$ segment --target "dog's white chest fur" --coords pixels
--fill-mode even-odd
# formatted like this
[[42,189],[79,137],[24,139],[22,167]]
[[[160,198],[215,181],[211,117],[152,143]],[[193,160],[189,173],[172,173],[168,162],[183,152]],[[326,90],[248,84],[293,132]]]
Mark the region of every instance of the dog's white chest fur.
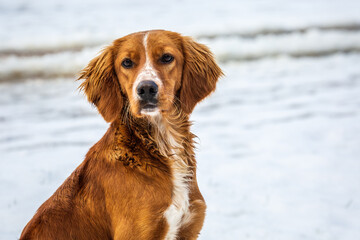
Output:
[[181,227],[182,226],[191,220],[191,215],[189,207],[189,182],[188,178],[190,173],[185,159],[182,159],[183,154],[181,154],[184,149],[180,141],[176,136],[177,133],[174,126],[165,126],[160,114],[151,117],[157,127],[155,135],[155,138],[158,138],[157,142],[159,145],[159,149],[161,153],[168,157],[172,165],[171,164],[173,186],[172,195],[172,203],[164,213],[164,217],[166,218],[168,225],[168,231],[165,237],[165,240],[175,240]]
[[[167,234],[165,238],[167,240],[171,240],[176,239],[179,230],[182,225],[187,223],[190,219],[189,202],[189,194],[188,183],[185,178],[187,177],[186,173],[182,173],[176,166],[173,167],[173,188],[172,203],[165,212],[164,215],[168,223],[169,227]],[[176,165],[176,161],[174,158],[175,162],[174,166],[175,165]]]

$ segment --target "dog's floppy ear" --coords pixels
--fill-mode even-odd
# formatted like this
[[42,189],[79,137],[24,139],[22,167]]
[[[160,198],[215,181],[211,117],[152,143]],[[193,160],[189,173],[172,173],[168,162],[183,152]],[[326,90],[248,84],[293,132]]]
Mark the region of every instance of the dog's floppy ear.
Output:
[[223,74],[221,70],[218,65],[217,65],[211,52],[205,45],[197,43],[188,37],[183,37],[184,66],[182,79],[182,83],[179,96],[181,104],[183,111],[189,114],[191,113],[197,103],[203,99],[215,90],[217,81],[219,77]]
[[78,80],[82,79],[85,81],[81,83],[79,88],[84,91],[87,97],[88,101],[92,103],[97,107],[99,112],[107,122],[111,122],[115,120],[120,114],[123,102],[117,77],[114,66],[115,57],[114,54],[113,46],[109,46],[102,51],[99,56],[95,57],[80,73]]

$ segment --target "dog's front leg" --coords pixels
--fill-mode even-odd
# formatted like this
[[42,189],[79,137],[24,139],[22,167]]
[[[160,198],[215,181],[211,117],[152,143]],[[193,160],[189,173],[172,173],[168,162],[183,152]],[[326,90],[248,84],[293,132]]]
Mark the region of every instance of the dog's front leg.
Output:
[[202,228],[205,216],[206,206],[205,202],[202,200],[198,199],[191,202],[190,209],[190,214],[188,222],[185,222],[183,226],[181,228],[178,235],[178,239],[181,240],[196,240]]

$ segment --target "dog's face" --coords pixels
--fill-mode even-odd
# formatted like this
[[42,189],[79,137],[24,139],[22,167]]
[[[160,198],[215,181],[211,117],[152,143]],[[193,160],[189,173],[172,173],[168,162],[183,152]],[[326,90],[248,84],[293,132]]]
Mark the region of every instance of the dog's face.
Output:
[[196,104],[212,92],[215,88],[217,80],[222,73],[207,47],[177,33],[167,31],[157,30],[153,31],[135,33],[116,40],[97,57],[91,61],[87,67],[82,71],[79,79],[85,79],[81,86],[88,97],[89,101],[95,104],[106,121],[111,122],[118,118],[124,107],[135,117],[153,116],[159,114],[165,115],[176,107],[189,115]]
[[177,34],[166,32],[147,33],[131,35],[118,40],[119,46],[116,50],[115,68],[117,77],[124,92],[128,98],[130,105],[130,109],[134,116],[162,114],[168,111],[172,108],[175,95],[181,85],[181,81],[183,65],[183,58],[181,40]]

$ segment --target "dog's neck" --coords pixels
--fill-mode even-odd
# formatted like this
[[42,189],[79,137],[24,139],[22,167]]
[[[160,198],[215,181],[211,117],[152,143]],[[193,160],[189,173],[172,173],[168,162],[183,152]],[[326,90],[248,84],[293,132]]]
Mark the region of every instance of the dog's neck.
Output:
[[127,115],[127,119],[120,119],[113,125],[117,128],[126,129],[127,135],[121,137],[129,137],[128,141],[140,143],[143,147],[147,148],[148,152],[157,155],[161,158],[170,160],[183,169],[195,166],[193,137],[196,137],[190,131],[191,124],[188,115],[180,111],[175,110],[165,115],[160,114],[138,118]]
[[169,157],[178,152],[182,150],[184,147],[183,143],[189,134],[189,128],[190,124],[186,116],[179,113],[178,114],[174,114],[166,116],[160,114],[153,116],[147,118],[151,125],[152,129],[151,130],[151,136],[153,137],[154,141],[158,143],[158,147],[161,154],[167,157]]

